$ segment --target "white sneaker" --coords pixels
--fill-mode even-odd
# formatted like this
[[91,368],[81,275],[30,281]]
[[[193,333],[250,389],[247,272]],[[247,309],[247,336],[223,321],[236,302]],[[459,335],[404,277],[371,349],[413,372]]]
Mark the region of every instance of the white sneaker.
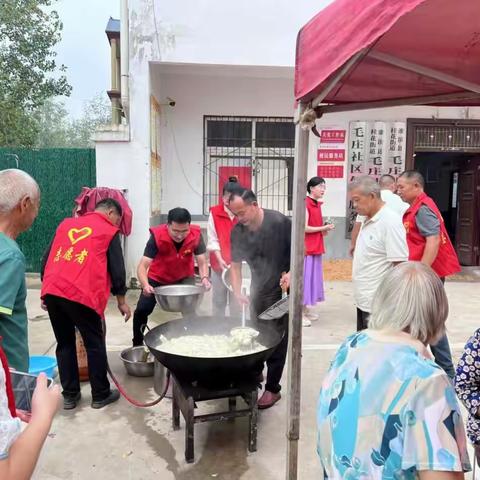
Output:
[[311,320],[310,320],[304,316],[303,318],[302,316],[302,326],[305,327],[310,327],[312,325]]
[[320,318],[318,314],[313,311],[309,309],[307,309],[304,314],[304,316],[313,321],[317,320]]

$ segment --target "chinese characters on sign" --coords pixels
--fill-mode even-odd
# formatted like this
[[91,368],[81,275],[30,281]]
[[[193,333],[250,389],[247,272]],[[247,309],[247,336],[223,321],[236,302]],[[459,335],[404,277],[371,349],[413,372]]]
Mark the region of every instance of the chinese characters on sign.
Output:
[[320,140],[321,144],[325,143],[344,144],[345,141],[346,131],[342,129],[321,129]]
[[375,122],[369,130],[368,145],[368,158],[367,167],[365,174],[373,177],[377,180],[383,173],[383,166],[386,160],[386,145],[387,137],[386,124],[383,122]]
[[345,148],[346,130],[335,127],[325,127],[321,130],[320,137],[320,144],[317,153],[317,175],[326,178],[343,178],[344,166],[337,163],[345,161]]
[[318,165],[317,170],[317,175],[323,178],[343,178],[343,166],[339,165]]
[[[388,174],[396,177],[404,170],[406,141],[406,122],[375,122],[357,121],[350,123],[348,145],[348,183],[352,182],[357,176],[368,175],[378,180],[381,175]],[[355,221],[357,215],[347,194],[346,223],[346,238],[350,238]]]
[[317,154],[317,158],[318,162],[343,162],[345,159],[345,149],[318,149]]
[[[366,174],[366,155],[367,139],[369,135],[367,122],[351,122],[349,130],[348,159],[348,175],[347,177],[348,183],[351,183],[355,178]],[[356,214],[347,192],[346,227],[346,236],[349,238],[355,222]]]
[[391,125],[389,133],[388,161],[382,173],[392,175],[396,177],[401,174],[404,169],[406,144],[406,124],[403,122],[395,122]]

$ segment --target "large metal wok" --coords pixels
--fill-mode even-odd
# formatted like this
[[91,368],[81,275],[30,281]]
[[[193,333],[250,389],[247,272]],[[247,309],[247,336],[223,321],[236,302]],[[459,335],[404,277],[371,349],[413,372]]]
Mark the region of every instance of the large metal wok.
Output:
[[182,319],[174,320],[156,327],[149,331],[144,338],[144,342],[158,361],[161,363],[175,375],[189,381],[197,381],[207,384],[221,384],[244,377],[252,375],[265,360],[269,357],[281,340],[285,332],[283,326],[277,322],[252,320],[247,322],[246,326],[251,327],[259,331],[259,336],[255,339],[266,348],[262,351],[233,357],[216,357],[208,358],[192,357],[163,352],[161,348],[161,335],[169,339],[187,335],[201,335],[205,334],[220,335],[229,335],[231,329],[241,325],[241,319],[234,317],[204,317],[190,316]]

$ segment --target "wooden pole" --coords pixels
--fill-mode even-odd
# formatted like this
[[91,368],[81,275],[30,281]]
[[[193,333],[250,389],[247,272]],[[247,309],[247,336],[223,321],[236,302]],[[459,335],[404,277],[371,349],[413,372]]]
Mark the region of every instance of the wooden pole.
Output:
[[300,423],[301,379],[302,330],[303,292],[304,252],[305,218],[305,201],[307,177],[309,130],[303,130],[298,123],[298,119],[305,109],[304,104],[299,104],[296,114],[297,123],[296,128],[293,201],[292,234],[291,263],[290,269],[291,275],[291,280],[289,306],[289,330],[290,334],[288,349],[288,386],[287,409],[287,457],[286,480],[296,480],[298,473],[298,447]]

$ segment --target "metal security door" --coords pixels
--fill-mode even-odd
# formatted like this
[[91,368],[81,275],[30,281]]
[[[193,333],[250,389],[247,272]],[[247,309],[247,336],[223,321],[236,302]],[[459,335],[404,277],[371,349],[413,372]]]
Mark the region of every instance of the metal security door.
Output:
[[479,230],[480,216],[480,159],[467,159],[464,167],[460,170],[458,180],[458,217],[456,231],[456,249],[460,263],[466,266],[474,266],[479,265],[479,246],[480,234]]

